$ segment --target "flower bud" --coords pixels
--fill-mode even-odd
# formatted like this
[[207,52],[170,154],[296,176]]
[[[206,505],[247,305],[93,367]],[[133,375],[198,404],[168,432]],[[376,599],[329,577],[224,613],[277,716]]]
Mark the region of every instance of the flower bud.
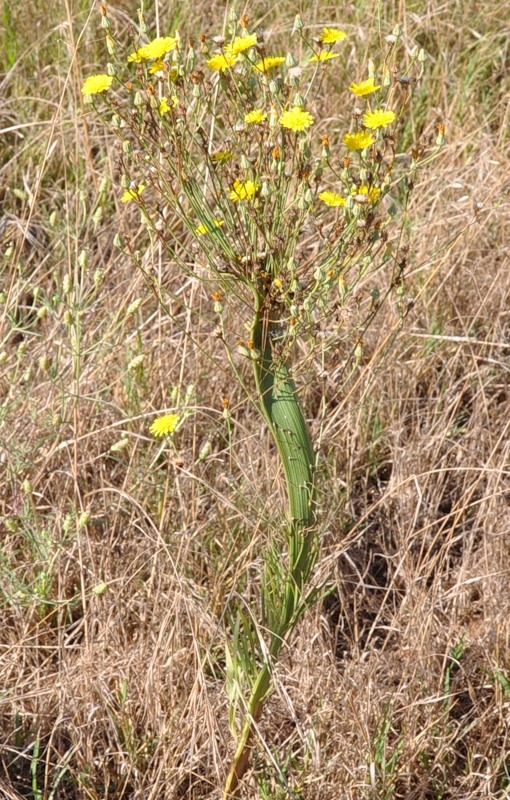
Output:
[[300,31],[305,27],[304,22],[300,14],[298,13],[295,17],[292,33],[294,33]]

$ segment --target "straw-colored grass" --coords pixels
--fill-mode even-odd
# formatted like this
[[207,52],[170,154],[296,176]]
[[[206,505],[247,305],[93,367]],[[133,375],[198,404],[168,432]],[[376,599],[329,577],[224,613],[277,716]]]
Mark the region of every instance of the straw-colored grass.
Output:
[[[98,11],[88,0],[27,0],[0,8],[0,195],[1,209],[0,490],[0,795],[11,800],[199,800],[219,797],[232,754],[225,689],[225,617],[232,597],[256,598],[261,558],[282,486],[271,444],[241,390],[234,388],[206,291],[149,248],[136,211],[120,204],[114,145],[97,119],[83,113],[80,84],[105,61]],[[306,368],[301,394],[316,436],[321,435],[320,483],[323,539],[317,577],[334,581],[329,595],[302,620],[278,668],[277,687],[260,722],[252,764],[243,786],[245,798],[472,800],[510,797],[510,414],[509,127],[510,23],[505,2],[356,2],[343,11],[337,3],[303,4],[302,14],[312,26],[339,24],[352,35],[342,68],[353,81],[363,77],[363,57],[377,52],[379,37],[400,21],[409,41],[427,49],[426,78],[414,101],[408,139],[446,123],[448,141],[440,158],[419,175],[404,230],[410,274],[403,298],[409,311],[390,352],[386,346],[399,315],[390,305],[366,337],[357,371],[345,382],[350,350],[330,352],[324,364],[299,351]],[[156,3],[147,16],[163,30],[218,30],[225,11],[220,3]],[[171,317],[164,314],[130,261],[111,244],[120,229],[173,293]],[[277,44],[287,42],[296,8],[253,2],[248,12]],[[147,432],[154,414],[178,407],[189,414],[169,458]],[[108,9],[125,38],[137,3],[123,0]],[[333,118],[342,96],[332,77],[323,84],[323,104]],[[232,414],[231,436],[221,412],[227,396]]]

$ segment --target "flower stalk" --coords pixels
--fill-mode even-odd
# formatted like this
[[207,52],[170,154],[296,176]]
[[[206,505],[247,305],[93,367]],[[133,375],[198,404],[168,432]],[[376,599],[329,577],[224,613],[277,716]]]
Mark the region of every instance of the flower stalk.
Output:
[[271,688],[271,672],[286,637],[306,608],[305,589],[315,563],[317,548],[317,536],[314,503],[314,485],[315,457],[311,436],[287,363],[274,355],[273,344],[280,334],[280,320],[273,318],[267,295],[259,287],[254,291],[255,312],[251,331],[254,357],[253,366],[258,407],[274,439],[284,472],[288,502],[287,547],[287,561],[284,575],[273,575],[268,560],[262,591],[262,602],[265,613],[264,623],[270,634],[269,647],[263,663],[252,684],[241,734],[224,789],[224,800],[231,800],[237,796],[237,788],[248,766],[253,731],[260,718],[265,700]]

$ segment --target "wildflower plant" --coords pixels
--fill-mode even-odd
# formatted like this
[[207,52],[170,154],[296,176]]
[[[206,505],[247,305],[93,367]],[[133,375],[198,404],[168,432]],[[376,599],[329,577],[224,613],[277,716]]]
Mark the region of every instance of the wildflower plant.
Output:
[[[177,33],[138,43],[130,52],[115,40],[105,5],[100,6],[110,60],[105,74],[90,76],[81,88],[84,96],[120,141],[118,165],[123,176],[118,199],[137,205],[151,240],[160,243],[176,268],[201,280],[213,299],[221,336],[234,375],[240,379],[238,350],[251,366],[253,374],[251,398],[275,440],[289,497],[284,534],[269,545],[261,578],[260,605],[248,615],[239,611],[227,655],[227,691],[230,703],[230,722],[237,746],[224,789],[225,798],[238,795],[240,781],[247,767],[253,731],[271,688],[274,665],[292,629],[319,592],[311,580],[318,550],[318,513],[320,504],[314,444],[296,387],[291,360],[298,339],[315,344],[316,333],[335,308],[377,274],[387,272],[387,296],[403,287],[404,265],[390,243],[392,195],[400,192],[407,199],[418,166],[434,155],[434,144],[414,146],[409,158],[397,160],[398,136],[411,99],[413,84],[422,77],[424,52],[412,51],[404,76],[398,73],[399,29],[390,36],[377,64],[360,65],[358,79],[343,88],[345,115],[323,123],[315,106],[324,72],[341,63],[346,31],[324,27],[318,36],[309,35],[299,15],[295,20],[293,50],[305,53],[302,58],[276,50],[259,32],[254,33],[247,18],[231,14],[223,36],[215,40]],[[370,325],[383,303],[373,301],[360,311],[354,330],[333,330],[328,343],[354,338],[360,348],[361,334]],[[179,423],[179,416],[168,415],[152,423],[155,436],[171,435]],[[144,269],[127,236],[115,240]],[[225,330],[225,305],[233,311],[234,331]],[[164,289],[153,275],[147,277],[164,305]]]

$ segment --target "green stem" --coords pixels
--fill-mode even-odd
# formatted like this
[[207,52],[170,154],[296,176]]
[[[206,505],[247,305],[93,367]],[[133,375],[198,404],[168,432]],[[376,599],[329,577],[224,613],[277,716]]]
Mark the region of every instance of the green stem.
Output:
[[224,800],[235,798],[238,785],[247,767],[250,753],[250,742],[254,726],[260,717],[264,701],[270,689],[272,664],[277,658],[286,636],[292,628],[303,607],[303,592],[315,561],[316,546],[314,499],[314,482],[315,458],[310,433],[287,365],[274,356],[272,344],[273,336],[278,334],[278,320],[272,319],[270,310],[264,304],[264,294],[255,291],[255,313],[252,328],[253,364],[259,409],[271,432],[279,453],[285,476],[288,499],[288,564],[282,603],[270,624],[269,656],[261,667],[253,684],[247,706],[245,720],[238,745],[224,789]]

